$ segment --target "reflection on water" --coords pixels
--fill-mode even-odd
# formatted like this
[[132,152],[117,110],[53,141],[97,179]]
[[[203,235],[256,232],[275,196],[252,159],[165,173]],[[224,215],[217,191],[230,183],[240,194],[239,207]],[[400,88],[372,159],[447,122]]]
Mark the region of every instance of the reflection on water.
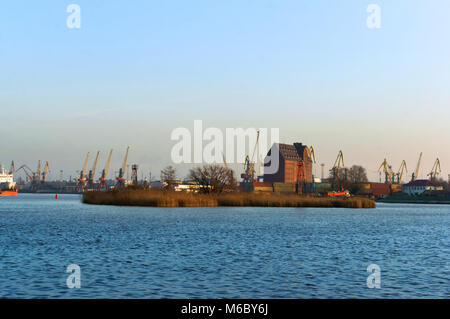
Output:
[[[402,205],[381,204],[374,210],[273,208],[151,208],[91,206],[81,204],[78,195],[62,195],[58,201],[51,195],[22,194],[17,198],[1,198],[0,206],[0,297],[15,298],[318,298],[450,298],[450,206]],[[81,289],[68,289],[66,268],[70,263],[81,266]],[[381,266],[381,289],[367,289],[367,268],[371,263]]]

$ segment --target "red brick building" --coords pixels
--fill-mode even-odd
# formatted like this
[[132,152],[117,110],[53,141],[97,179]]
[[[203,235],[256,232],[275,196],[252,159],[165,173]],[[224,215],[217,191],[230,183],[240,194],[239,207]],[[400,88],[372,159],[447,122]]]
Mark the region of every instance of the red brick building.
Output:
[[313,183],[312,168],[312,164],[313,164],[308,147],[300,143],[294,143],[293,145],[287,144],[277,144],[279,143],[273,145],[266,156],[265,167],[271,166],[270,158],[277,148],[278,152],[279,166],[277,171],[272,174],[268,174],[264,173],[264,182],[279,183]]

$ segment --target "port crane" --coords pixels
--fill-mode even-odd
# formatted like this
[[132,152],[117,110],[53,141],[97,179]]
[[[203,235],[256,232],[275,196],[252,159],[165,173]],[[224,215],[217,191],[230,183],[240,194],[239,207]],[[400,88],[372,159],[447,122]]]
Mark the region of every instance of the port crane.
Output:
[[107,189],[107,184],[106,182],[110,167],[113,150],[111,148],[106,165],[102,172],[100,180],[100,188],[103,189]]
[[116,187],[119,188],[125,187],[124,174],[127,167],[127,163],[129,151],[130,147],[128,145],[126,152],[126,153],[122,167],[119,170],[119,175],[117,178],[117,180]]
[[333,166],[332,170],[331,170],[333,175],[334,181],[334,187],[341,189],[340,180],[339,174],[342,167],[344,167],[344,157],[343,152],[344,151],[340,150]]
[[441,167],[439,158],[437,158],[433,166],[432,171],[427,175],[430,176],[430,180],[433,181],[437,180],[438,177],[441,172]]
[[33,177],[31,185],[31,189],[36,190],[39,188],[39,185],[41,181],[41,173],[42,175],[41,168],[41,160],[38,160],[38,163],[36,172],[33,173]]
[[397,173],[396,172],[397,179],[397,183],[400,184],[402,183],[402,178],[405,172],[408,173],[407,165],[405,160],[403,160],[399,169]]
[[92,168],[89,172],[88,177],[88,183],[90,188],[93,188],[94,186],[94,179],[98,162],[99,157],[100,153],[100,151],[98,151]]
[[342,150],[340,150],[332,169],[333,170],[335,179],[339,179],[339,177],[340,169],[345,165],[344,162],[344,156]]
[[39,159],[37,169],[38,170],[34,171],[26,165],[21,165],[18,169],[14,171],[14,163],[11,164],[11,171],[16,172],[23,170],[25,173],[27,177],[27,181],[32,183],[31,184],[31,189],[35,190],[38,189],[39,185],[41,181],[45,182],[46,176],[47,178],[48,170],[41,173],[41,162]]
[[15,172],[18,172],[22,169],[25,173],[29,182],[33,182],[35,174],[27,165],[23,165],[19,167]]
[[88,152],[85,160],[83,168],[80,173],[80,176],[78,182],[78,187],[80,191],[86,187],[86,174],[88,162],[90,154],[90,152]]
[[312,146],[309,147],[311,148],[306,148],[306,149],[308,153],[309,158],[314,164],[316,163],[316,159],[314,147]]
[[412,177],[412,182],[416,181],[419,175],[420,167],[423,153],[421,151],[419,158],[416,168],[417,169],[413,172]]
[[254,180],[255,170],[254,166],[255,166],[254,160],[259,141],[260,133],[258,129],[257,134],[256,141],[251,158],[247,155],[245,159],[244,165],[244,169],[245,173],[241,175],[241,178],[243,178],[243,183],[248,183],[253,184]]
[[41,177],[41,162],[39,159],[37,169],[35,173],[35,177],[34,180],[35,182],[39,182]]
[[47,160],[46,163],[44,167],[44,169],[42,173],[42,178],[41,182],[42,184],[46,183],[48,174],[50,172],[50,168],[49,163]]
[[[316,164],[316,159],[315,150],[313,146],[308,147],[310,148],[306,147],[306,148],[309,158],[309,160],[311,160],[313,164]],[[314,176],[313,178],[313,183],[314,181]],[[306,176],[306,171],[305,174]]]
[[385,174],[385,183],[394,183],[395,179],[395,177],[394,179],[395,174],[392,169],[392,166],[389,165],[386,159],[384,159],[378,170],[380,172],[383,168],[383,170]]

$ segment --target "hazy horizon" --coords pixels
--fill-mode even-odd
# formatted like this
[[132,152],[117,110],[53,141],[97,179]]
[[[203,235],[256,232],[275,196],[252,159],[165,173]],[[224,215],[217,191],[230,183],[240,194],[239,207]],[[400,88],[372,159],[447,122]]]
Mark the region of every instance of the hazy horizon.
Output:
[[[317,158],[316,175],[320,178],[320,163],[324,163],[327,172],[332,166],[340,149],[344,151],[346,167],[356,164],[366,167],[370,181],[379,181],[377,170],[385,157],[396,171],[403,159],[407,161],[410,176],[423,152],[420,178],[426,178],[437,156],[442,162],[442,178],[446,179],[450,171],[450,153],[443,143],[450,135],[450,43],[449,1],[373,1],[349,0],[344,3],[325,1],[231,1],[224,2],[198,1],[183,2],[117,1],[113,3],[93,1],[43,1],[31,3],[19,0],[2,4],[0,15],[0,109],[3,115],[0,163],[8,168],[12,159],[18,168],[23,163],[35,169],[38,160],[50,161],[51,179],[58,179],[61,169],[68,178],[81,169],[87,152],[91,153],[90,168],[97,151],[102,151],[97,172],[103,168],[109,149],[115,149],[109,178],[121,165],[127,146],[131,146],[129,164],[137,163],[146,176],[150,170],[158,179],[160,170],[167,165],[174,165],[182,178],[186,175],[190,165],[175,165],[171,162],[170,151],[175,142],[170,139],[171,131],[178,127],[193,128],[194,120],[202,120],[205,128],[279,128],[281,143],[299,142],[314,146]],[[381,7],[381,29],[369,29],[365,23],[369,14],[365,10],[371,2]],[[81,29],[68,29],[66,8],[73,2],[81,7]],[[243,165],[232,165],[239,176]]]

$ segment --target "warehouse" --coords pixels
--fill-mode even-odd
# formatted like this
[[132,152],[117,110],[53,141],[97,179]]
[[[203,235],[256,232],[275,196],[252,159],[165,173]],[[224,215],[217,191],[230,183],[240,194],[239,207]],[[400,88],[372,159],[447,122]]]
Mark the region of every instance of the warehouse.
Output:
[[271,164],[270,160],[272,153],[276,154],[274,150],[278,150],[279,162],[278,170],[272,174],[264,174],[264,182],[277,183],[313,183],[312,168],[312,164],[313,164],[308,147],[301,143],[287,144],[275,143],[266,155],[265,166],[270,166]]

